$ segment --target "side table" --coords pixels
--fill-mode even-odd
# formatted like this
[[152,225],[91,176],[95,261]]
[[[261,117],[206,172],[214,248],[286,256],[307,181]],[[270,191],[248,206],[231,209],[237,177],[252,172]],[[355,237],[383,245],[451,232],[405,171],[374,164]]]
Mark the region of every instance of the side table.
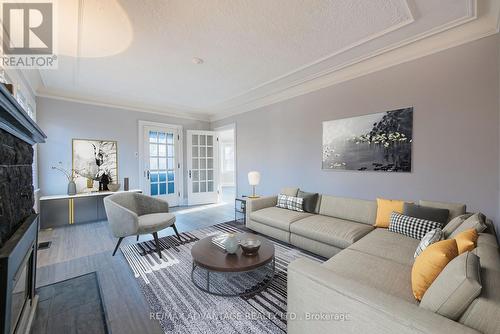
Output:
[[[244,195],[243,197],[239,197],[235,198],[235,219],[234,217],[235,222],[237,222],[242,221],[244,225],[246,222],[246,203],[247,199]],[[242,214],[244,216],[240,218],[238,218],[238,214]]]

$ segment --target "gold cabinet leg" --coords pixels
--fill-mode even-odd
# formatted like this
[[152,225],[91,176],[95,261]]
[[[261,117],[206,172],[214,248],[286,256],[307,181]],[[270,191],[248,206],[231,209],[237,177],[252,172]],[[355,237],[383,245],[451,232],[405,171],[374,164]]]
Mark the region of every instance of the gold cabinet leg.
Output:
[[70,199],[68,200],[69,210],[68,209],[69,214],[68,223],[70,224],[74,224],[74,199]]

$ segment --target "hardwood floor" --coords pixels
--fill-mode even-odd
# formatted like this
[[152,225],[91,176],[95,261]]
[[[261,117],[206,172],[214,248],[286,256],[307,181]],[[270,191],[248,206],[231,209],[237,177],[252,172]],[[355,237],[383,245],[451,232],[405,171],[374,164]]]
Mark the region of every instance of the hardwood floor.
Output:
[[[118,239],[113,237],[106,221],[93,223],[67,226],[53,229],[40,231],[39,242],[52,241],[51,248],[38,251],[37,286],[43,286],[95,271],[98,275],[101,286],[103,303],[106,311],[111,332],[118,333],[163,333],[157,320],[150,320],[150,309],[121,252],[117,252],[115,256],[111,255]],[[180,233],[224,222],[234,220],[234,202],[191,207],[180,207],[171,209],[176,215],[176,225]],[[158,233],[159,237],[174,234],[173,228],[168,228]],[[136,237],[128,237],[122,241],[122,246],[136,242]],[[140,236],[140,241],[152,239],[151,235]]]

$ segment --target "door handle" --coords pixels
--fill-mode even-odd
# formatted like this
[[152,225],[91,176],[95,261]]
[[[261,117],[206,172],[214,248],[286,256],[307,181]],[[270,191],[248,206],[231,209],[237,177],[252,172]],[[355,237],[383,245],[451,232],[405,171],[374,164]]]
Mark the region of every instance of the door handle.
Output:
[[193,171],[189,170],[189,178],[191,178],[192,172]]
[[147,180],[151,179],[150,178],[150,172],[151,171],[147,170]]

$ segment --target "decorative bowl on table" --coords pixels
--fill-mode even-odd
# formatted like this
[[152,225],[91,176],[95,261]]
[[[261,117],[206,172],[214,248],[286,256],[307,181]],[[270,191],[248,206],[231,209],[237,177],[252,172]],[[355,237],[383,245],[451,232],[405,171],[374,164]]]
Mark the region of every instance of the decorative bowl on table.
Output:
[[256,239],[252,239],[248,238],[250,239],[244,239],[240,241],[240,245],[244,254],[247,255],[256,255],[261,245],[261,244],[260,240]]
[[115,192],[119,190],[121,185],[118,183],[116,184],[108,184],[107,186],[109,191]]

